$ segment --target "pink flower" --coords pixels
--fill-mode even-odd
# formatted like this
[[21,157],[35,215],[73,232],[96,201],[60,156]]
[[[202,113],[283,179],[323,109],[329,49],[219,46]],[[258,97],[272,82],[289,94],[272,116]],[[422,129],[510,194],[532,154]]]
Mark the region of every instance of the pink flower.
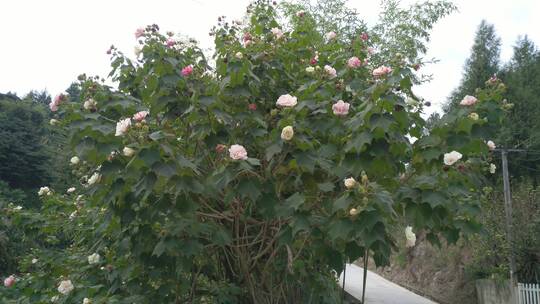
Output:
[[349,59],[347,63],[349,68],[356,68],[360,66],[361,66],[361,60],[357,57],[354,56]]
[[348,114],[349,110],[350,104],[343,101],[344,100],[339,100],[338,102],[333,105],[332,106],[333,113],[337,116],[344,116]]
[[49,107],[52,112],[56,112],[58,109],[58,105],[53,102],[51,102],[50,104],[49,102]]
[[383,66],[381,66],[373,70],[372,74],[376,77],[380,77],[390,73],[392,72],[392,69],[389,67]]
[[168,38],[166,42],[167,47],[171,47],[175,45],[176,43],[176,41],[172,38]]
[[284,34],[283,34],[282,30],[276,27],[275,27],[271,29],[272,34],[274,35],[276,39],[280,39],[282,38]]
[[149,113],[148,111],[142,111],[135,113],[133,117],[134,120],[138,122],[140,122],[144,120],[145,118]]
[[460,105],[469,106],[474,105],[477,101],[477,99],[473,96],[466,95],[462,100],[460,103]]
[[325,65],[324,68],[325,72],[326,72],[330,79],[335,78],[337,75],[337,71],[332,67],[328,65]]
[[363,32],[360,37],[363,41],[367,41],[369,38],[368,34],[364,32]]
[[250,33],[249,32],[245,32],[247,33],[244,33],[243,38],[242,38],[244,42],[252,40],[252,37]]
[[246,149],[242,146],[237,144],[233,144],[229,149],[229,151],[230,157],[234,160],[247,160],[248,158]]
[[55,97],[53,101],[54,103],[59,104],[67,99],[67,96],[65,94],[61,93],[56,96]]
[[328,40],[332,40],[336,38],[337,34],[335,32],[331,31],[330,33],[329,31],[326,35],[326,39]]
[[276,103],[277,106],[286,107],[294,107],[297,103],[297,97],[292,96],[289,94],[285,94],[287,95],[281,95],[278,99]]
[[253,111],[257,110],[257,105],[254,103],[250,103],[248,106],[249,110]]
[[8,288],[14,285],[16,280],[14,276],[15,275],[12,275],[8,277],[4,280],[4,286]]
[[191,73],[192,75],[193,70],[193,66],[191,65],[189,65],[185,67],[181,70],[181,75],[186,77],[190,75]]
[[368,47],[367,50],[369,55],[371,55],[375,53],[375,49],[372,47]]
[[145,32],[144,28],[139,28],[135,31],[135,35],[134,33],[136,39],[137,39],[143,36],[144,32]]
[[61,93],[62,94],[58,94],[49,104],[49,107],[52,112],[56,112],[58,110],[58,106],[64,101],[67,99],[67,96]]

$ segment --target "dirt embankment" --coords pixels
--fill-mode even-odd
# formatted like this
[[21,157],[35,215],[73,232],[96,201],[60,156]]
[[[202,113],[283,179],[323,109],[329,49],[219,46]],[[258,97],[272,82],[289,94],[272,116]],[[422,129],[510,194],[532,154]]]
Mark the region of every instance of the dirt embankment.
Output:
[[440,248],[430,245],[423,237],[419,237],[417,244],[414,248],[408,249],[397,255],[392,258],[391,266],[383,268],[376,269],[374,264],[370,263],[368,269],[372,270],[384,277],[396,283],[428,297],[442,304],[477,304],[474,280],[466,275],[465,270],[465,265],[471,261],[471,251],[462,243],[452,246],[444,245]]

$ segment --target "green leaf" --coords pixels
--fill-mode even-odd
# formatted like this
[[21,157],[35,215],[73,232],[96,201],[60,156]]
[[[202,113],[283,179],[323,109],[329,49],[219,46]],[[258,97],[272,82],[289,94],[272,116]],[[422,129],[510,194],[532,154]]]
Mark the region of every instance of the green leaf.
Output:
[[348,210],[350,203],[351,205],[352,199],[349,192],[346,192],[334,202],[333,206],[332,211],[335,212],[339,210],[347,209]]
[[282,144],[280,143],[275,143],[271,145],[266,149],[265,157],[266,155],[266,160],[269,161],[273,158],[273,156],[280,153],[282,149]]
[[249,158],[247,159],[247,163],[248,163],[253,166],[260,166],[261,164],[259,159],[253,158]]
[[305,198],[302,194],[298,193],[296,193],[294,194],[285,200],[285,204],[288,206],[292,207],[295,211],[296,210],[304,203],[305,199]]
[[153,250],[152,255],[155,256],[160,257],[163,253],[165,250],[165,243],[164,239],[161,239],[156,245]]
[[321,183],[317,184],[319,190],[321,190],[323,192],[329,192],[333,191],[335,185],[334,184],[329,182],[324,182],[326,183]]
[[142,159],[147,166],[150,167],[156,162],[161,159],[160,158],[160,154],[158,149],[154,147],[150,148],[146,148],[142,149],[138,155],[139,158]]
[[418,175],[420,176],[415,176],[412,181],[412,185],[416,188],[421,189],[433,189],[436,187],[437,183],[437,179],[435,176],[427,175]]
[[232,241],[232,237],[230,232],[225,230],[224,227],[217,226],[219,227],[214,231],[213,236],[213,243],[219,246],[225,246],[231,243]]
[[165,163],[159,162],[157,163],[156,163],[152,166],[152,170],[157,174],[164,177],[169,178],[175,175],[176,173],[176,166],[174,163],[168,162]]
[[429,190],[422,193],[422,202],[424,202],[430,204],[433,208],[437,206],[442,205],[444,206],[446,204],[447,200],[446,196],[442,193],[438,191],[429,191]]
[[361,152],[364,146],[364,145],[372,143],[373,137],[372,133],[367,131],[364,131],[359,134],[354,136],[353,137],[353,138],[347,142],[347,146],[346,144],[344,151],[348,152],[352,150],[357,152]]
[[330,224],[328,232],[329,237],[330,236],[331,240],[343,239],[344,240],[348,239],[350,234],[353,230],[354,226],[352,222],[348,219],[339,219],[341,220],[334,221]]
[[252,201],[256,201],[257,199],[261,194],[260,188],[260,184],[256,181],[252,179],[244,179],[239,182],[237,189],[238,193],[244,197],[249,197]]
[[392,213],[394,212],[393,207],[394,202],[392,196],[388,191],[384,190],[380,190],[375,192],[374,197],[374,201],[378,203],[386,212]]

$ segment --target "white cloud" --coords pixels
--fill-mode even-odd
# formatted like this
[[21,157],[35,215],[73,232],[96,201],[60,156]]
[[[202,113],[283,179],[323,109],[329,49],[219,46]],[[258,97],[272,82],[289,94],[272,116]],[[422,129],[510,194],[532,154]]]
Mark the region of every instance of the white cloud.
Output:
[[[216,22],[218,16],[226,14],[231,20],[243,17],[248,0],[186,0],[178,1],[156,0],[150,2],[138,0],[121,0],[113,1],[101,0],[87,1],[61,0],[42,1],[36,0],[0,1],[0,9],[3,13],[0,23],[4,43],[0,49],[0,92],[14,91],[21,95],[32,89],[47,89],[52,94],[65,90],[79,73],[106,76],[109,70],[109,60],[105,52],[112,43],[126,53],[131,53],[135,44],[133,33],[137,27],[155,23],[163,29],[178,32],[197,39],[206,49],[212,45],[212,38],[207,33]],[[436,57],[441,62],[425,68],[425,73],[433,73],[434,81],[417,89],[418,93],[434,104],[429,111],[438,110],[452,89],[459,83],[463,64],[471,48],[476,28],[482,19],[494,24],[502,40],[502,58],[505,62],[511,57],[513,45],[518,35],[528,34],[533,41],[540,43],[540,19],[535,15],[540,9],[540,1],[532,0],[490,0],[455,0],[460,11],[444,19],[435,26],[426,58]],[[374,22],[379,12],[378,1],[362,1],[359,5],[355,0],[350,2],[368,22]],[[411,0],[402,0],[403,4],[416,2]]]

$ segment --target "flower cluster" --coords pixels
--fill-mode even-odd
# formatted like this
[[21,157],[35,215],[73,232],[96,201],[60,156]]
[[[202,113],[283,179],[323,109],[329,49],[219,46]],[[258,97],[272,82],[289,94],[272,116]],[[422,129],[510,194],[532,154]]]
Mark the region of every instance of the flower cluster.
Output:
[[58,111],[58,109],[59,105],[67,100],[67,95],[63,93],[62,93],[58,95],[49,103],[49,107],[52,112],[54,112]]

